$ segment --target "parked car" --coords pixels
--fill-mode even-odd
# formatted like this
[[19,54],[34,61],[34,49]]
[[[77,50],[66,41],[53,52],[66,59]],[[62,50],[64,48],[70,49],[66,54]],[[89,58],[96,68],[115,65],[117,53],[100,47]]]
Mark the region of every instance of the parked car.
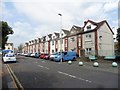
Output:
[[44,59],[44,56],[47,55],[46,53],[42,53],[40,56],[41,59]]
[[6,62],[16,62],[16,57],[14,53],[8,53],[3,56],[3,60],[4,64]]
[[16,55],[20,55],[19,51],[17,54],[16,52]]
[[34,56],[38,53],[33,53],[29,56],[34,57],[36,57]]
[[51,54],[49,58],[52,62],[53,61],[55,56],[60,53],[57,52],[52,54]]
[[48,60],[50,56],[49,54],[45,54],[44,57],[44,59]]
[[27,53],[26,57],[30,57],[32,53]]
[[29,55],[27,54],[29,53],[26,53],[22,55],[26,56]]
[[116,60],[120,60],[120,55],[116,55],[115,58]]
[[76,52],[72,51],[68,51],[68,53],[67,51],[63,52],[62,51],[62,56],[61,53],[57,54],[55,55],[54,60],[54,61],[58,61],[62,60],[63,61],[76,60]]
[[40,53],[36,53],[35,56],[35,58],[39,58],[40,57]]
[[21,56],[24,56],[24,53],[21,53]]

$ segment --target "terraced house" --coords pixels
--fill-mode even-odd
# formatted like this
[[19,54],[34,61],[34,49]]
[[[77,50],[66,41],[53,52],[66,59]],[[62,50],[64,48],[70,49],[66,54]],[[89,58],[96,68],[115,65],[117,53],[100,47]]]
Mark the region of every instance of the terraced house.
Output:
[[[51,53],[58,52],[62,49],[62,51],[76,51],[76,53],[80,56],[84,53],[85,56],[92,55],[105,56],[110,55],[114,55],[114,41],[113,36],[114,34],[112,30],[106,20],[99,22],[95,22],[91,20],[86,20],[88,21],[85,21],[83,26],[81,27],[75,25],[74,24],[70,30],[68,30],[62,29],[62,32],[60,36],[60,33],[52,32],[52,34],[48,34],[47,36],[43,36],[43,37],[32,40],[26,43],[25,44],[24,49],[23,47],[23,51],[24,53],[37,52],[43,52],[51,54]],[[82,50],[83,53],[81,53]]]
[[49,53],[50,55],[50,42],[52,39],[52,34],[48,34],[46,37],[45,48],[45,53]]
[[101,56],[114,55],[114,43],[113,34],[114,34],[112,30],[108,24],[106,20],[102,21],[97,23],[90,20],[89,20],[84,23],[84,27],[82,28],[84,28],[84,32],[82,34],[82,48],[85,49],[85,55],[89,55],[90,53],[92,54]]

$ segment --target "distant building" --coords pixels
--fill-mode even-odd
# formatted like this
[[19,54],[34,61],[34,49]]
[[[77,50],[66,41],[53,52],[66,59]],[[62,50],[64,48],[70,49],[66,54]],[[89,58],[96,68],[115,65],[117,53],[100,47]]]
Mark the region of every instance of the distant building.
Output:
[[14,53],[18,53],[18,49],[16,48],[14,48]]
[[5,50],[13,50],[14,52],[13,43],[6,43],[5,46]]

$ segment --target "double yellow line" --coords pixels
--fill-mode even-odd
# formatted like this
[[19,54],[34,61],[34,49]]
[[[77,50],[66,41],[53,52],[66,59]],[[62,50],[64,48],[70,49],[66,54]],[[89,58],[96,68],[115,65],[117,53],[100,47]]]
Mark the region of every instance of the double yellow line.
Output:
[[24,89],[17,77],[16,77],[14,73],[8,64],[5,65],[13,81],[15,88],[19,90],[24,90]]

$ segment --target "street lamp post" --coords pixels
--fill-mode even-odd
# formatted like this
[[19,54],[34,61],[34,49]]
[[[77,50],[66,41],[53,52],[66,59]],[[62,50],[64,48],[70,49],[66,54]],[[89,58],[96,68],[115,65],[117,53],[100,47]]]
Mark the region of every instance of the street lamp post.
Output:
[[[114,36],[113,34],[112,45],[112,55],[114,55],[114,43],[115,39],[114,41]],[[115,31],[115,27],[112,27],[113,31]]]
[[60,60],[62,63],[62,14],[59,13],[58,15],[60,16],[60,48],[61,60]]

